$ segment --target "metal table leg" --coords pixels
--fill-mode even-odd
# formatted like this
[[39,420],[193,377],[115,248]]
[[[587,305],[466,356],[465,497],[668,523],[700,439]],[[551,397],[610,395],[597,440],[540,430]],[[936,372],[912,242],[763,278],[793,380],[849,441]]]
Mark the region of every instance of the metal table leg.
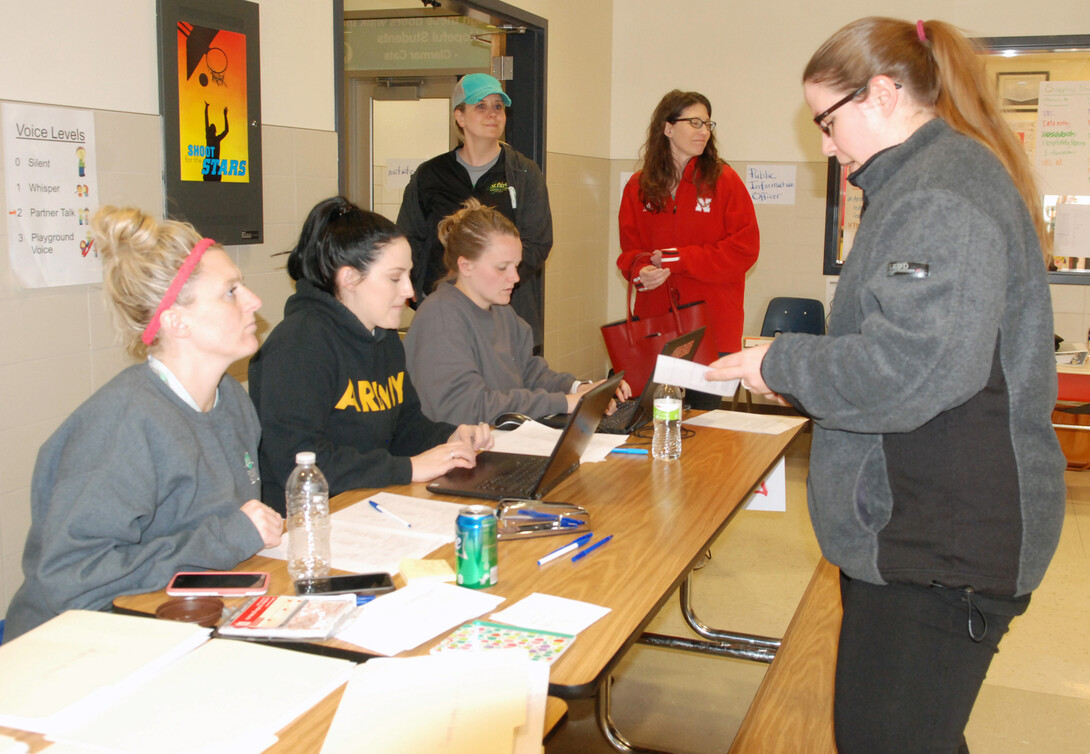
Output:
[[693,574],[691,570],[680,588],[679,600],[683,617],[692,630],[709,641],[726,643],[759,649],[762,655],[767,655],[769,659],[761,659],[757,661],[770,662],[781,643],[781,639],[743,633],[736,633],[708,627],[697,617],[693,609],[691,599]]
[[[649,633],[643,633],[637,642],[645,645],[730,657],[758,662],[771,663],[781,643],[779,638],[732,632],[710,628],[697,617],[691,604],[692,574],[691,570],[680,588],[679,599],[683,616],[690,628],[705,640]],[[660,750],[642,748],[630,743],[619,731],[611,717],[613,678],[611,674],[600,686],[596,694],[595,712],[597,725],[603,737],[614,750],[626,754],[668,754]]]
[[611,717],[611,709],[612,699],[611,688],[614,680],[611,674],[599,687],[596,698],[595,713],[599,730],[609,745],[616,751],[626,754],[670,754],[661,750],[642,748],[630,743],[617,729]]

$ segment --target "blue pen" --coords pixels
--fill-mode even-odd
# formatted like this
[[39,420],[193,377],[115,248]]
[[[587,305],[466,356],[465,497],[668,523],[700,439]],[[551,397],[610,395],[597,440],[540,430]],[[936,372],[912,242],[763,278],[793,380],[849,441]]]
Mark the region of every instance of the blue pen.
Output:
[[615,453],[637,455],[647,455],[649,451],[643,448],[617,447],[610,452]]
[[378,512],[392,518],[408,528],[412,528],[412,524],[388,510],[373,500],[369,500],[370,505]]
[[375,595],[368,595],[356,594],[356,605],[359,606],[367,603],[375,599]]
[[558,514],[553,514],[531,510],[521,510],[517,515],[525,516],[537,519],[558,520],[565,527],[578,526],[582,525],[583,521]]
[[573,563],[578,561],[604,545],[612,539],[612,535],[609,535],[574,555],[571,559]]
[[569,543],[547,554],[538,560],[537,564],[541,566],[566,554],[580,547],[588,542],[593,536],[593,532],[588,532]]

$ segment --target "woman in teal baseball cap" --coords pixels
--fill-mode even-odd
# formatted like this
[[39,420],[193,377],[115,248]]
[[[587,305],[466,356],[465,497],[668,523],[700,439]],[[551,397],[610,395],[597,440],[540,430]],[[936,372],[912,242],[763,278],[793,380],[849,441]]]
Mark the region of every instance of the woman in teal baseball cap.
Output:
[[421,164],[406,187],[397,222],[412,246],[414,291],[417,306],[447,274],[437,230],[440,220],[458,211],[466,200],[474,197],[483,205],[496,208],[516,226],[522,240],[523,254],[518,270],[520,280],[512,295],[511,304],[514,311],[532,327],[535,351],[540,354],[543,338],[544,304],[544,264],[552,247],[552,221],[545,181],[537,164],[502,141],[511,100],[498,80],[485,73],[473,73],[460,78],[451,95],[452,114],[461,142],[457,148]]

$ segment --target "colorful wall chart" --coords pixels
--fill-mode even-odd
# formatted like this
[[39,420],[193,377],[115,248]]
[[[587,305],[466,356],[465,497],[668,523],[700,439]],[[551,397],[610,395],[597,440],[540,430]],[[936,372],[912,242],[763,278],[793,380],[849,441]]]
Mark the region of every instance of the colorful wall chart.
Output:
[[2,110],[9,250],[12,269],[21,285],[28,288],[59,286],[100,282],[102,278],[101,263],[90,232],[90,219],[99,205],[93,112],[13,103],[4,103]]

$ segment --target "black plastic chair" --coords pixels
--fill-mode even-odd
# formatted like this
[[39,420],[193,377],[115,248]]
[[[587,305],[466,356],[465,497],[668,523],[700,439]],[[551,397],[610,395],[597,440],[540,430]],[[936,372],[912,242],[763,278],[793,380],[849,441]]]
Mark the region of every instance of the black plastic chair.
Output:
[[825,315],[823,303],[817,299],[786,297],[776,297],[771,300],[766,311],[760,335],[764,337],[771,337],[783,332],[805,333],[823,335],[825,331]]
[[[790,297],[776,297],[771,300],[766,311],[760,335],[764,337],[771,337],[784,332],[791,332],[823,335],[825,331],[825,316],[822,302],[815,299]],[[732,401],[732,410],[738,408],[740,393],[744,392],[747,410],[752,412],[752,399],[750,391],[740,386]]]

